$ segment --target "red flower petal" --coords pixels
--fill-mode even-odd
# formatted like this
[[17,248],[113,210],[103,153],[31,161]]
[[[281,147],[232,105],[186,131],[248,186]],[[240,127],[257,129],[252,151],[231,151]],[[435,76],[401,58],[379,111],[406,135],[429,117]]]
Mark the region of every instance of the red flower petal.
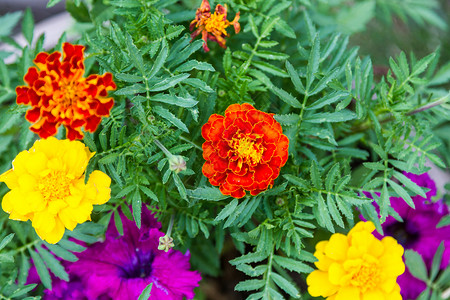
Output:
[[289,141],[286,136],[282,134],[281,125],[273,119],[273,115],[257,110],[250,104],[235,104],[229,106],[225,112],[225,117],[213,114],[202,128],[202,135],[206,140],[202,147],[204,152],[203,156],[206,161],[202,169],[203,173],[209,180],[212,185],[218,186],[223,194],[238,198],[245,196],[245,190],[250,191],[251,195],[256,195],[273,185],[274,179],[278,177],[281,167],[287,162]]

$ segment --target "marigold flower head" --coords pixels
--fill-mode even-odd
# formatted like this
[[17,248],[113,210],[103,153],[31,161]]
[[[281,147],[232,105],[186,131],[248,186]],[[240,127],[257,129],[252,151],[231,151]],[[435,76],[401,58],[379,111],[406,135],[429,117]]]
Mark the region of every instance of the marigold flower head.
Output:
[[232,104],[225,110],[225,116],[215,114],[211,115],[208,121],[202,128],[202,136],[206,140],[202,145],[205,162],[202,169],[203,174],[207,177],[212,185],[218,186],[223,194],[238,198],[245,196],[246,191],[250,191],[251,195],[256,195],[272,186],[274,181],[279,176],[280,168],[287,163],[289,140],[282,132],[281,125],[273,118],[273,114],[266,113],[255,109],[251,104]]
[[226,42],[225,38],[230,35],[226,32],[226,28],[233,24],[236,33],[239,33],[240,29],[240,25],[238,21],[240,17],[239,11],[231,22],[227,20],[227,5],[223,6],[219,4],[216,7],[214,13],[211,14],[211,8],[208,0],[203,0],[201,6],[197,10],[195,19],[190,23],[190,32],[197,28],[191,35],[192,39],[201,33],[204,41],[203,47],[205,52],[209,51],[207,44],[207,39],[218,43],[222,48],[226,48]]
[[313,297],[322,296],[329,300],[378,300],[382,299],[401,300],[400,288],[396,281],[398,276],[406,270],[402,258],[404,250],[393,237],[388,237],[378,240],[372,233],[375,229],[374,223],[370,222],[360,222],[346,235],[338,233],[332,235],[329,241],[322,241],[317,244],[315,255],[318,260],[315,264],[318,269],[307,276],[308,291]]
[[85,145],[79,141],[59,140],[50,136],[50,138],[36,141],[31,149],[20,152],[13,162],[13,168],[0,175],[0,182],[5,182],[11,190],[3,197],[2,206],[3,210],[10,214],[9,219],[25,221],[30,220],[40,238],[50,243],[57,243],[62,237],[66,228],[72,231],[79,224],[89,220],[94,204],[102,204],[110,200],[110,187],[111,179],[101,171],[94,171],[89,175],[89,180],[85,183],[85,170],[90,159],[93,155]]
[[[63,43],[63,54],[57,51],[50,54],[43,52],[39,53],[34,60],[37,67],[30,67],[24,79],[28,86],[20,86],[16,87],[17,104],[32,105],[31,109],[27,111],[25,118],[33,124],[29,129],[43,138],[55,135],[59,126],[64,125],[67,130],[67,138],[71,140],[84,138],[81,127],[88,131],[93,132],[97,129],[102,117],[109,116],[110,111],[114,104],[113,98],[108,97],[108,91],[117,89],[110,72],[102,75],[91,75],[85,79],[83,76],[85,70],[84,61],[84,46]],[[62,54],[62,62],[60,59]]]

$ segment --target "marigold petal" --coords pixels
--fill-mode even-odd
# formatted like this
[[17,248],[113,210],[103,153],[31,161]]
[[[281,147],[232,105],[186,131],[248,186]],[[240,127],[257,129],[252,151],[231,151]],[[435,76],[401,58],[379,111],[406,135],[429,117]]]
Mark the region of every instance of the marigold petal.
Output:
[[[215,149],[212,144],[212,143],[208,141],[202,144],[203,155],[203,157],[205,160],[209,160],[211,155],[214,153],[215,153]],[[226,157],[220,156],[224,158]]]
[[18,186],[18,177],[14,171],[12,169],[9,170],[0,175],[0,182],[5,182],[9,189],[12,189]]
[[95,197],[91,198],[91,203],[100,205],[106,203],[110,198],[111,191],[110,186],[111,182],[111,178],[107,175],[101,171],[95,170],[90,174],[89,179],[87,184],[87,188],[91,188],[95,189],[96,193],[95,192]]
[[345,274],[345,270],[343,268],[341,264],[335,262],[331,264],[328,270],[328,278],[331,283],[335,285],[341,285],[341,281]]
[[256,124],[263,121],[267,123],[271,126],[272,126],[274,122],[276,122],[270,114],[254,109],[249,109],[246,113],[249,123]]
[[216,173],[212,164],[208,162],[205,162],[202,167],[202,173],[208,178],[212,177]]
[[26,120],[32,123],[38,121],[41,116],[41,110],[39,107],[35,107],[35,108],[28,110],[25,115]]
[[385,294],[380,291],[381,290],[376,289],[368,291],[362,294],[362,300],[391,300],[391,298],[387,299],[385,298]]
[[337,292],[338,288],[334,285],[328,280],[328,274],[325,272],[316,270],[312,272],[307,276],[306,281],[308,285],[308,291],[311,296],[316,297],[322,296],[325,297],[331,296]]
[[41,230],[41,228],[36,228],[35,226],[36,232],[40,238],[46,241],[51,244],[55,244],[61,240],[64,234],[65,228],[62,222],[61,222],[59,218],[55,219],[55,224],[50,232],[46,232]]
[[334,260],[338,260],[342,261],[342,260],[346,259],[347,256],[348,246],[349,248],[347,236],[344,235],[339,233],[334,233],[336,234],[331,235],[329,242],[326,247],[325,250],[325,254],[329,257]]
[[242,176],[240,176],[231,172],[231,173],[228,174],[227,178],[227,182],[231,185],[236,186],[247,187],[251,186],[254,181],[252,173],[248,172]]
[[356,287],[341,287],[338,291],[336,295],[336,300],[350,300],[348,299],[356,300],[360,300],[361,298],[361,296],[360,289]]
[[239,199],[245,196],[245,190],[242,188],[237,189],[239,190],[233,191],[231,192],[230,196],[231,196],[235,198]]

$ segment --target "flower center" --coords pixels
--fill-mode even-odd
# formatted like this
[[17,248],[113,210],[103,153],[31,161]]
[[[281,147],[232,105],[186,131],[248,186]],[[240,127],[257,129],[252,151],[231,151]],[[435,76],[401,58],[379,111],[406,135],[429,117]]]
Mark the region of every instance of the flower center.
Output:
[[405,219],[404,222],[396,222],[390,225],[385,228],[385,234],[394,237],[400,244],[406,248],[411,248],[418,241],[420,237],[419,230],[413,223]]
[[67,175],[60,171],[52,171],[46,176],[41,178],[38,183],[38,187],[45,201],[63,200],[70,195],[70,187],[72,180],[66,176]]
[[126,265],[119,266],[119,276],[126,279],[137,278],[145,278],[151,275],[152,271],[152,265],[154,258],[154,254],[150,251],[144,253],[137,248],[136,253]]
[[263,146],[259,143],[254,143],[256,142],[248,137],[238,138],[233,138],[231,147],[237,154],[241,158],[248,163],[253,165],[259,163],[262,157],[264,150]]
[[377,286],[380,280],[380,271],[377,262],[364,261],[360,266],[355,269],[351,279],[351,283],[352,285],[360,288],[364,292]]
[[72,101],[76,100],[78,95],[77,94],[79,91],[77,84],[73,81],[71,81],[61,86],[62,98],[62,103],[61,101],[62,106],[66,108],[72,104]]
[[226,34],[225,30],[228,26],[224,19],[224,14],[217,14],[217,12],[214,12],[211,16],[204,21],[205,23],[205,27],[206,31],[211,32],[215,30],[217,30]]

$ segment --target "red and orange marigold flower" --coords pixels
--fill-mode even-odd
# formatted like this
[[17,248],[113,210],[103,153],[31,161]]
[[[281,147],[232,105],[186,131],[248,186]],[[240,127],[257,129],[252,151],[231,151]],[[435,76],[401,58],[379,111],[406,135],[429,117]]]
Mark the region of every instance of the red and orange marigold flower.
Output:
[[272,186],[274,181],[279,176],[280,168],[287,163],[289,140],[282,132],[281,125],[273,118],[273,114],[266,113],[255,109],[251,104],[231,104],[225,111],[225,116],[215,114],[211,115],[208,121],[202,128],[202,136],[206,140],[202,145],[205,162],[202,169],[203,173],[209,180],[212,185],[218,186],[223,194],[238,198],[244,197],[248,190],[252,195],[256,195]]
[[[116,86],[110,73],[106,73],[102,75],[91,75],[85,79],[83,76],[85,70],[84,61],[84,46],[63,43],[63,54],[57,51],[50,54],[42,52],[37,55],[34,61],[37,67],[30,67],[24,79],[28,86],[20,86],[16,88],[17,98],[17,103],[33,106],[26,114],[26,119],[34,124],[29,128],[43,138],[55,135],[59,126],[64,125],[67,130],[67,139],[74,140],[83,138],[82,127],[87,131],[93,132],[97,129],[102,117],[109,116],[110,111],[114,104],[113,98],[108,97],[108,91],[115,90]],[[60,59],[62,54],[62,62]]]
[[240,17],[239,11],[231,22],[227,20],[227,6],[217,5],[214,13],[211,13],[211,8],[208,0],[203,0],[201,6],[197,10],[195,19],[190,23],[190,31],[197,28],[191,35],[192,39],[201,33],[204,41],[203,47],[205,52],[209,51],[207,44],[207,39],[218,43],[222,48],[226,48],[226,42],[225,37],[229,36],[225,29],[231,25],[233,25],[236,34],[240,32],[240,25],[238,21]]

